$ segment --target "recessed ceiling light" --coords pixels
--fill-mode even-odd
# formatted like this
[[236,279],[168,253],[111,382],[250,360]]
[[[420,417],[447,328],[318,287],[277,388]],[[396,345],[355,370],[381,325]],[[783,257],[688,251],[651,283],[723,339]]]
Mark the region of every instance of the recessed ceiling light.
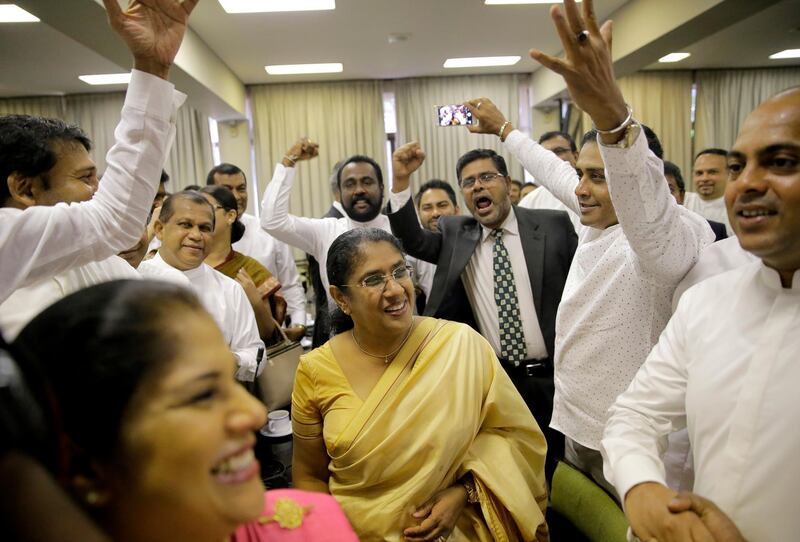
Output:
[[[485,0],[485,5],[512,5],[535,4],[560,4],[563,2],[556,0]],[[576,0],[577,3],[581,2],[581,0]]]
[[800,58],[800,49],[788,49],[783,51],[773,54],[768,57],[771,59],[781,59]]
[[272,65],[265,66],[266,72],[271,75],[284,75],[307,74],[332,73],[338,73],[343,71],[343,63],[317,63],[315,64]]
[[689,53],[678,52],[674,53],[671,53],[664,56],[659,59],[659,63],[669,63],[678,62],[687,58],[692,54]]
[[219,0],[220,4],[227,13],[245,13],[268,12],[313,11],[320,10],[331,10],[335,9],[335,0]]
[[4,5],[0,5],[0,23],[10,23],[33,22],[39,22],[40,19],[21,8],[13,4],[6,4]]
[[483,57],[461,58],[451,58],[446,60],[443,66],[445,68],[460,68],[475,67],[502,66],[513,65],[520,61],[521,57],[519,56],[500,56],[496,57]]
[[128,84],[131,77],[131,73],[118,73],[116,74],[106,74],[84,75],[79,76],[79,79],[88,84],[93,85],[107,85]]

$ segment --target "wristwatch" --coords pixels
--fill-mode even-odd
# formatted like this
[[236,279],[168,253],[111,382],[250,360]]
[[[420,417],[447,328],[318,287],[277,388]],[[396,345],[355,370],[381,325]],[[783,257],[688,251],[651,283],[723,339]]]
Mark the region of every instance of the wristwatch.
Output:
[[600,143],[605,147],[627,149],[631,147],[641,132],[642,131],[641,126],[636,120],[633,119],[625,126],[622,138],[617,142],[612,144],[604,143],[600,138]]

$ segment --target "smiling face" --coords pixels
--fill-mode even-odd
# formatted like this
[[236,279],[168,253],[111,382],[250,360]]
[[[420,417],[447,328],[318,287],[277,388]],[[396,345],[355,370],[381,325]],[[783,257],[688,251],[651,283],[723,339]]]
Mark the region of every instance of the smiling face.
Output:
[[340,178],[341,198],[342,205],[349,217],[356,221],[367,222],[377,217],[380,212],[383,195],[383,187],[379,184],[377,175],[372,165],[366,162],[351,162],[342,169]]
[[173,203],[173,214],[165,224],[158,220],[155,225],[156,236],[162,243],[159,253],[164,261],[171,266],[182,271],[193,269],[201,265],[208,253],[214,228],[214,216],[209,205],[203,204],[173,196],[177,199]]
[[87,201],[92,198],[98,187],[98,182],[96,167],[85,147],[77,141],[58,141],[53,143],[53,149],[57,157],[57,162],[51,169],[34,182],[32,189],[32,194],[35,200],[35,205],[42,205],[51,206],[61,202],[69,203]]
[[726,179],[728,174],[726,164],[726,157],[721,155],[707,153],[697,157],[693,169],[693,178],[696,190],[701,199],[708,200],[712,200],[722,197],[725,191]]
[[[507,217],[511,209],[510,190],[511,183],[509,177],[500,175],[492,158],[480,158],[465,165],[461,171],[459,182],[462,188],[462,193],[466,206],[475,219],[487,228],[494,229],[500,227]],[[489,180],[485,181],[480,180],[481,176],[493,177]]]
[[238,214],[240,216],[246,212],[248,201],[247,187],[246,180],[243,174],[239,173],[231,175],[219,173],[214,174],[214,184],[228,188],[232,192],[235,197],[237,202]]
[[577,169],[580,176],[580,181],[575,190],[580,205],[581,215],[581,224],[599,229],[604,229],[618,223],[618,222],[605,178],[604,165],[597,143],[587,143],[582,146],[577,164]]
[[766,101],[748,116],[728,157],[727,165],[730,172],[725,198],[729,219],[742,247],[762,259],[766,265],[781,271],[792,271],[800,268],[800,90]]
[[418,215],[423,228],[433,231],[439,231],[438,224],[439,217],[444,216],[452,216],[458,214],[459,210],[458,206],[454,205],[446,191],[439,188],[432,188],[425,191],[420,198]]
[[263,487],[259,477],[259,464],[254,456],[255,432],[266,423],[266,409],[234,380],[236,361],[211,317],[199,310],[181,309],[180,313],[164,324],[176,346],[177,355],[162,368],[143,378],[126,409],[120,432],[119,457],[114,461],[125,468],[115,468],[111,483],[109,510],[112,523],[111,533],[138,533],[146,536],[148,529],[156,529],[162,539],[170,537],[176,540],[224,540],[239,524],[255,520],[263,509]]

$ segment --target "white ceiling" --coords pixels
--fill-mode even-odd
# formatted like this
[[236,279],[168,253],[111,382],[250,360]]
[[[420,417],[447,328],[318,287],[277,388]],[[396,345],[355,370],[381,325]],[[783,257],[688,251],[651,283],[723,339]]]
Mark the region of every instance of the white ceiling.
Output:
[[[318,80],[374,78],[387,79],[403,77],[479,73],[533,72],[538,67],[526,54],[531,46],[556,54],[560,47],[548,13],[549,6],[485,6],[482,0],[338,0],[336,11],[262,14],[226,14],[215,0],[201,0],[191,18],[190,26],[244,84]],[[40,95],[121,90],[124,86],[92,87],[76,79],[81,74],[117,72],[125,70],[91,48],[81,44],[44,23],[0,24],[0,96]],[[784,48],[800,48],[800,0],[783,0],[694,44],[687,44],[681,49],[693,53],[691,58],[679,63],[650,66],[654,69],[689,69],[727,67],[798,65],[800,60],[768,61],[767,55]],[[343,62],[344,73],[312,76],[269,76],[264,70],[264,64]],[[461,70],[446,70],[441,67],[447,57],[521,55],[523,60],[511,67]],[[21,0],[32,6],[47,5],[51,13],[55,6],[65,32],[91,32],[73,12],[88,0]],[[600,17],[604,19],[628,0],[595,0]],[[390,33],[410,33],[408,41],[390,45],[387,38]],[[661,3],[668,9],[669,0],[648,0]],[[749,0],[768,5],[768,0]],[[65,20],[73,30],[65,30]]]

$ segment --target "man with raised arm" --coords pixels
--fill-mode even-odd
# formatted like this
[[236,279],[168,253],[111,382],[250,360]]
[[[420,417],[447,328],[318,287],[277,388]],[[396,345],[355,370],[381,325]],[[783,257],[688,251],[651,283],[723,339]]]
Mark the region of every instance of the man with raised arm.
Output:
[[107,165],[103,180],[91,201],[72,205],[60,204],[50,207],[34,205],[37,197],[45,191],[80,182],[90,169],[75,171],[62,171],[67,165],[59,141],[39,141],[33,154],[32,149],[19,147],[24,132],[46,132],[47,120],[29,117],[22,123],[18,117],[0,118],[0,206],[0,300],[4,299],[16,288],[75,266],[103,259],[133,246],[140,238],[157,189],[160,175],[173,137],[177,107],[186,99],[166,79],[185,32],[187,19],[198,0],[162,1],[153,6],[145,6],[137,0],[124,12],[115,0],[104,0],[111,25],[123,38],[134,56],[134,66],[119,124],[115,132],[116,142],[106,157]]
[[671,297],[677,284],[697,260],[701,250],[714,240],[713,233],[704,218],[676,204],[664,177],[661,160],[650,150],[644,128],[635,120],[614,79],[610,50],[611,23],[598,28],[591,0],[584,1],[584,17],[580,16],[574,0],[565,0],[566,19],[558,6],[551,11],[567,57],[559,60],[534,50],[530,56],[564,77],[575,105],[590,115],[597,129],[585,135],[577,164],[580,176],[571,165],[515,129],[486,97],[469,101],[469,106],[480,123],[469,131],[497,134],[506,147],[538,181],[581,218],[583,227],[557,315],[555,350],[555,394],[551,426],[566,435],[565,458],[613,493],[615,488],[604,478],[600,444],[609,406],[628,386],[671,316]]

